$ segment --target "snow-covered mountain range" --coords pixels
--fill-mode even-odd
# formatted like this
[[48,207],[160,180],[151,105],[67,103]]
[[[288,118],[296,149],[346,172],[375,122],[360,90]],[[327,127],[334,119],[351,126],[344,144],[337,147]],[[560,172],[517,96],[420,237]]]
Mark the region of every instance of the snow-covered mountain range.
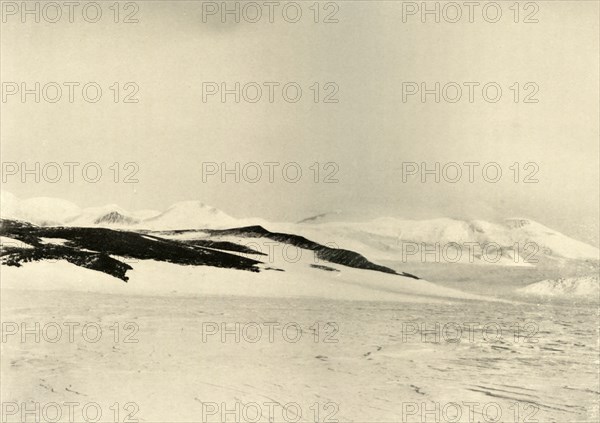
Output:
[[21,200],[11,193],[3,191],[1,195],[0,208],[0,216],[4,219],[21,220],[41,226],[105,227],[158,230],[177,229],[228,228],[252,223],[256,224],[265,223],[260,219],[235,219],[222,211],[198,201],[185,201],[176,203],[163,212],[152,210],[127,211],[117,205],[113,204],[98,207],[82,208],[71,202],[57,198],[43,197]]
[[378,259],[407,261],[472,263],[476,262],[512,265],[533,265],[543,260],[600,260],[600,251],[595,247],[574,239],[530,219],[522,218],[509,218],[496,222],[443,218],[423,220],[413,220],[393,218],[381,218],[366,222],[334,222],[297,225],[302,227],[302,233],[319,241],[335,240],[349,248],[360,248]]
[[443,218],[423,220],[411,220],[388,217],[362,222],[339,222],[320,219],[307,219],[299,223],[266,222],[262,219],[237,219],[220,210],[198,201],[188,201],[176,203],[163,212],[148,210],[130,212],[116,205],[88,208],[82,208],[65,200],[44,197],[21,200],[9,192],[2,192],[0,214],[3,219],[20,220],[43,226],[99,227],[134,230],[165,230],[222,229],[259,225],[273,231],[300,234],[321,244],[359,251],[377,260],[469,263],[517,266],[531,266],[542,261],[587,260],[598,261],[600,257],[598,248],[574,239],[532,220],[524,218],[511,218],[496,222]]

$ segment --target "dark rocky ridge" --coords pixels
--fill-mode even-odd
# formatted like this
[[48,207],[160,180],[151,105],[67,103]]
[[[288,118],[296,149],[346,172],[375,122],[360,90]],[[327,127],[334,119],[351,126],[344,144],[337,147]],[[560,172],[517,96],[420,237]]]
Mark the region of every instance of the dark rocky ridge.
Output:
[[[5,246],[0,253],[3,264],[18,266],[23,262],[53,259],[63,259],[79,266],[107,273],[127,282],[128,278],[125,273],[133,268],[126,263],[109,256],[145,260],[155,260],[184,265],[203,265],[228,268],[258,272],[258,261],[225,252],[200,247],[177,241],[154,237],[150,238],[143,234],[129,231],[120,231],[102,228],[56,227],[39,227],[17,221],[1,220],[0,235],[16,239],[32,246],[34,248],[23,248],[16,245]],[[40,238],[60,238],[69,241],[61,245],[44,243]]]
[[[124,281],[128,280],[127,271],[132,269],[125,259],[154,260],[183,265],[210,266],[258,272],[260,261],[234,253],[265,255],[246,246],[217,239],[222,236],[230,236],[265,238],[313,251],[319,259],[344,266],[393,274],[419,279],[415,276],[407,273],[398,273],[391,269],[371,262],[359,253],[348,250],[327,247],[297,235],[270,232],[260,226],[254,226],[222,230],[183,231],[140,232],[99,228],[69,227],[40,227],[25,222],[0,219],[0,235],[29,244],[32,248],[6,243],[0,251],[1,264],[19,266],[25,262],[45,260],[65,260],[79,266],[109,274]],[[159,235],[185,233],[188,232],[204,232],[210,239],[180,240],[165,239]],[[59,243],[46,243],[42,238],[58,238],[66,241]]]
[[[392,274],[396,274],[416,279],[420,279],[419,277],[405,272],[399,273],[390,268],[373,263],[359,253],[349,250],[328,247],[324,245],[311,241],[304,237],[297,235],[281,233],[271,232],[261,226],[250,226],[245,227],[221,230],[211,230],[207,229],[202,231],[214,237],[225,236],[232,236],[256,238],[265,238],[285,244],[289,244],[304,249],[314,251],[319,259],[333,263],[355,268],[378,271]],[[183,230],[181,231],[171,231],[168,233],[184,233],[189,231]]]

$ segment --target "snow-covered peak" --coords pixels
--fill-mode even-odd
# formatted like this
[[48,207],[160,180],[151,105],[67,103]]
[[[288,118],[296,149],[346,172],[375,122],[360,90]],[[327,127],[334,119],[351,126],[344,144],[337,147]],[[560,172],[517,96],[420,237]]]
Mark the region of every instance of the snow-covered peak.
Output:
[[174,204],[164,212],[155,217],[144,220],[139,224],[140,227],[148,229],[194,229],[213,228],[232,227],[238,225],[238,221],[220,210],[205,204],[200,201],[183,201]]
[[76,217],[81,213],[81,209],[75,204],[66,200],[48,197],[39,197],[22,200],[17,199],[17,197],[7,192],[2,192],[1,205],[1,217],[7,219],[23,220],[38,225],[58,225],[63,223]]
[[129,212],[114,204],[104,206],[85,208],[81,212],[75,219],[65,222],[70,226],[80,226],[84,227],[93,226],[101,226],[128,225],[136,223],[138,220],[131,216]]

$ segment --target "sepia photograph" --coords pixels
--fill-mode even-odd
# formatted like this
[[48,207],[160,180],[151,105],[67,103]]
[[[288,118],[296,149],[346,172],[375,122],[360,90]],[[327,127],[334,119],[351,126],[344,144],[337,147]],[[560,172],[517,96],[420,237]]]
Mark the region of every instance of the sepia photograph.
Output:
[[0,423],[598,423],[600,417],[600,0],[416,0],[120,0],[74,1],[0,0]]

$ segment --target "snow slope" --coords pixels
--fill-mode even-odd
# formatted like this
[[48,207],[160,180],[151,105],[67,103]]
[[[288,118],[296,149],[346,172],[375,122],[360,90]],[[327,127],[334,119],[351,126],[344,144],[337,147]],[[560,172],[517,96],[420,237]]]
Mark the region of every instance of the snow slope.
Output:
[[[128,273],[130,279],[126,284],[104,273],[79,267],[59,259],[56,263],[47,261],[26,263],[19,267],[2,266],[2,289],[12,289],[92,292],[131,295],[155,295],[232,296],[282,298],[296,298],[311,297],[335,300],[437,302],[453,299],[469,299],[481,301],[491,299],[439,286],[430,282],[365,270],[335,266],[337,272],[312,268],[305,262],[291,264],[282,260],[276,260],[265,267],[275,267],[285,271],[265,270],[258,273],[203,266],[187,266],[149,260],[136,260],[130,263],[134,269]],[[310,253],[305,251],[305,260],[309,260]]]
[[600,278],[598,274],[589,276],[552,279],[545,280],[531,284],[516,291],[519,293],[526,295],[546,297],[562,297],[566,298],[575,297],[582,297],[593,301],[598,300],[600,293]]

